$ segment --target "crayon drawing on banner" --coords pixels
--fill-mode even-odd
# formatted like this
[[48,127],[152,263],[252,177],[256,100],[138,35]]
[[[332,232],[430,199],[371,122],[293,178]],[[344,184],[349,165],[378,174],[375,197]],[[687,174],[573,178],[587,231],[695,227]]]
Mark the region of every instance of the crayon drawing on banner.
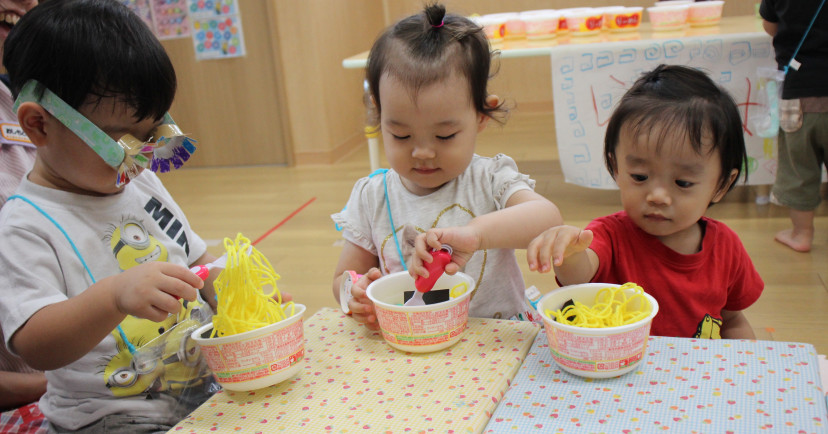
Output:
[[609,118],[620,99],[642,73],[653,69],[660,64],[679,64],[697,68],[705,72],[718,84],[728,91],[736,102],[740,112],[749,160],[747,171],[749,185],[773,184],[776,166],[776,138],[764,139],[753,132],[748,120],[752,110],[758,107],[756,71],[758,67],[775,67],[774,53],[770,37],[762,33],[719,35],[655,40],[627,41],[621,43],[606,43],[572,46],[561,46],[551,51],[554,110],[560,161],[566,182],[591,188],[612,189],[616,187],[604,164],[603,151],[604,135]]
[[152,13],[154,28],[156,35],[160,40],[167,39],[187,37],[190,35],[190,26],[188,17],[186,0],[152,0]]
[[188,0],[188,8],[192,25],[192,39],[197,60],[227,58],[245,56],[245,49],[241,19],[237,0]]

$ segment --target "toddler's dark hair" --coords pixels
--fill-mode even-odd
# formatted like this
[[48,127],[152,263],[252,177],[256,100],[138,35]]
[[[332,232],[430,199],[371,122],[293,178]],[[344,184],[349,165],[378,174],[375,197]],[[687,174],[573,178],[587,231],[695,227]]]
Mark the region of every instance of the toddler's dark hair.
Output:
[[724,188],[730,180],[730,172],[735,168],[740,175],[743,167],[747,167],[747,157],[741,120],[736,104],[728,93],[713,82],[705,73],[692,68],[676,65],[661,65],[639,78],[623,97],[610,118],[605,137],[604,156],[606,167],[614,178],[617,173],[616,149],[622,129],[626,129],[633,137],[646,136],[657,130],[659,137],[657,143],[663,147],[668,140],[678,137],[687,137],[695,151],[700,154],[704,151],[703,140],[709,137],[712,142],[711,152],[718,152],[721,160],[720,188]]
[[135,116],[141,120],[149,118],[159,119],[170,109],[176,90],[176,78],[174,68],[164,49],[147,25],[126,6],[115,0],[49,0],[39,5],[24,15],[10,33],[4,45],[3,62],[9,74],[12,94],[16,97],[23,86],[29,79],[34,79],[57,95],[75,109],[88,102],[96,103],[103,97],[116,97],[135,110]]
[[446,14],[445,7],[439,4],[428,4],[423,12],[403,19],[387,29],[375,42],[369,53],[366,77],[378,109],[381,113],[379,86],[380,78],[386,73],[409,87],[415,97],[420,88],[440,81],[456,73],[467,78],[473,105],[476,111],[496,119],[496,115],[506,113],[501,104],[494,108],[486,105],[487,85],[489,79],[492,54],[483,29],[467,18],[453,14]]

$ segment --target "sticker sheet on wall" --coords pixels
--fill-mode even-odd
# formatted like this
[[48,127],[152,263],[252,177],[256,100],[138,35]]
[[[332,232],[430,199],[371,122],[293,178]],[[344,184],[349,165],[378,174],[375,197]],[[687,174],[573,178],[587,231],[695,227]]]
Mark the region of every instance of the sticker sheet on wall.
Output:
[[160,39],[167,39],[187,37],[190,36],[190,25],[188,15],[187,0],[152,0],[152,14],[155,27],[156,36]]
[[192,24],[192,39],[197,60],[239,57],[245,55],[245,48],[241,21],[237,0],[188,0],[189,5],[188,9]]
[[120,0],[125,5],[142,19],[147,25],[151,29],[155,32],[149,0]]

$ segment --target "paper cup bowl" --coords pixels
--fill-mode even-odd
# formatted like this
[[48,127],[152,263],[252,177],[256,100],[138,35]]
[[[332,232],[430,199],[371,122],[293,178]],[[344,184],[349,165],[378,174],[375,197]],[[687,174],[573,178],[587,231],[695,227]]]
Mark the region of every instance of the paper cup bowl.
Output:
[[689,12],[689,5],[685,4],[680,5],[656,6],[647,8],[647,10],[653,30],[660,31],[669,31],[682,29],[686,26]]
[[414,279],[405,271],[384,276],[371,283],[367,289],[367,296],[373,302],[381,333],[387,343],[398,350],[416,353],[439,351],[452,345],[460,339],[466,328],[468,317],[470,297],[474,287],[474,281],[470,275],[459,272],[454,275],[443,274],[435,284],[434,289],[450,289],[463,281],[469,286],[462,295],[441,303],[422,306],[403,306],[404,292],[415,290]]
[[203,326],[193,332],[192,337],[199,345],[207,363],[219,384],[225,389],[235,391],[248,391],[274,385],[292,377],[300,370],[304,354],[303,315],[306,308],[303,304],[294,304],[295,310],[293,315],[279,322],[254,330],[234,335],[210,338],[213,327],[212,323]]
[[711,26],[719,24],[721,20],[724,1],[704,1],[689,5],[688,21],[691,26]]
[[[591,378],[608,378],[622,375],[634,369],[644,357],[652,320],[658,312],[658,304],[654,298],[648,294],[644,294],[651,307],[651,312],[646,318],[634,323],[617,327],[597,328],[578,327],[560,323],[546,315],[546,309],[557,310],[569,299],[593,306],[597,292],[604,288],[621,286],[612,284],[596,283],[587,284],[566,286],[547,293],[538,303],[538,309],[543,320],[550,350],[552,357],[561,369],[579,376]],[[630,288],[629,295],[634,292]]]

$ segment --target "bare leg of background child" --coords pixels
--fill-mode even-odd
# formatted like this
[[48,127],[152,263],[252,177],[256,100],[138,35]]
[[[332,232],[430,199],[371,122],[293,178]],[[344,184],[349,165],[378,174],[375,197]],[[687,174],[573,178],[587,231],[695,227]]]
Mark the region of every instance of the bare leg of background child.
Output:
[[815,211],[803,211],[790,209],[790,216],[794,228],[781,231],[776,234],[775,240],[786,245],[796,251],[802,252],[806,252],[810,251],[814,235],[814,223]]

